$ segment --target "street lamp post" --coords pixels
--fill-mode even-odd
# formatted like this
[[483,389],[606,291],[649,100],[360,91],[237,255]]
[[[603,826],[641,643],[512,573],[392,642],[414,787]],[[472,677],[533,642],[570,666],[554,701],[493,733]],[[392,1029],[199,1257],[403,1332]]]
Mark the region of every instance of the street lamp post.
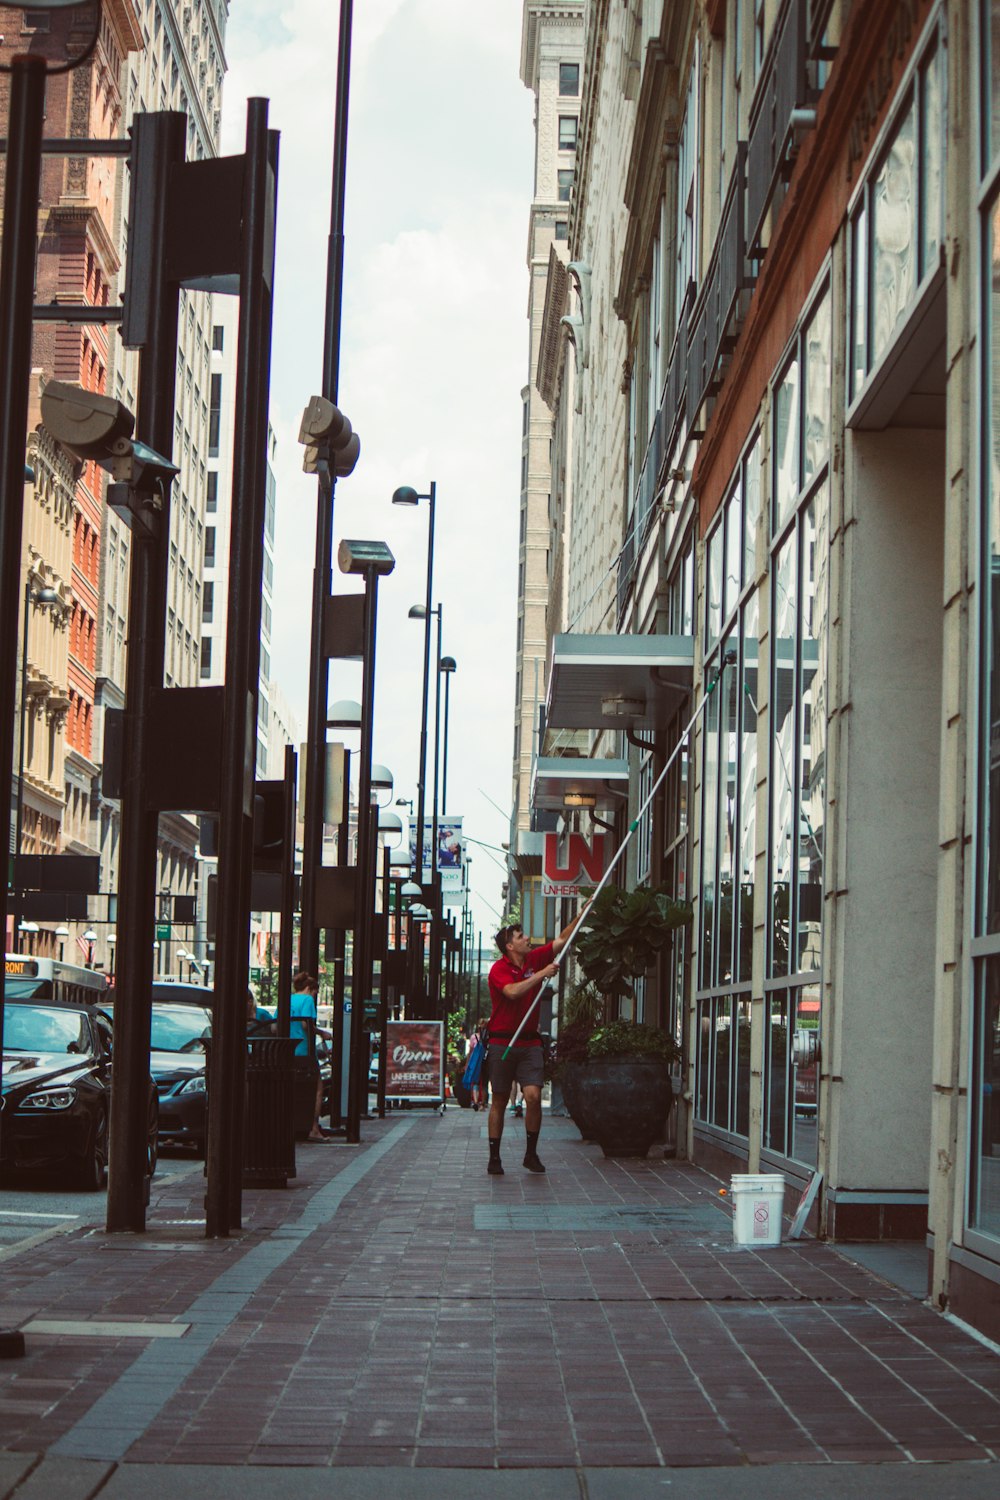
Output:
[[337,558],[342,573],[364,577],[365,591],[362,711],[358,804],[358,848],[355,929],[348,1096],[347,1143],[359,1143],[362,1106],[362,1084],[358,1067],[364,1018],[364,1006],[371,987],[372,963],[372,925],[375,875],[375,823],[371,813],[372,793],[372,756],[378,580],[393,571],[396,560],[384,542],[341,541]]
[[94,964],[94,948],[99,936],[93,928],[88,928],[82,935],[83,939],[88,945],[88,949],[85,964],[86,968],[93,968]]
[[456,659],[450,656],[439,657],[439,674],[444,675],[444,720],[442,750],[441,807],[442,816],[446,815],[448,758],[449,715],[450,699],[450,678],[457,668]]
[[[394,504],[412,506],[426,498],[429,505],[425,611],[424,622],[423,690],[418,773],[416,860],[413,879],[423,883],[424,834],[426,799],[427,744],[430,668],[430,620],[432,608],[434,542],[436,505],[436,483],[431,481],[427,495],[419,494],[409,486],[398,487],[391,498]],[[411,608],[410,617],[417,617]]]

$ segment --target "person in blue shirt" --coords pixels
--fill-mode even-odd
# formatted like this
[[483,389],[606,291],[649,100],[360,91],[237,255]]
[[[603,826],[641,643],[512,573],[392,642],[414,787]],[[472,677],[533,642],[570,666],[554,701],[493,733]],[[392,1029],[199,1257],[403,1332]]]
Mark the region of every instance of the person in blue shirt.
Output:
[[318,1027],[316,993],[318,985],[314,977],[303,969],[293,976],[290,1003],[290,1037],[296,1041],[295,1066],[307,1069],[315,1078],[316,1090],[313,1122],[306,1139],[313,1142],[329,1141],[320,1124],[323,1089],[319,1065],[316,1056],[315,1041],[317,1034],[328,1038],[329,1034]]

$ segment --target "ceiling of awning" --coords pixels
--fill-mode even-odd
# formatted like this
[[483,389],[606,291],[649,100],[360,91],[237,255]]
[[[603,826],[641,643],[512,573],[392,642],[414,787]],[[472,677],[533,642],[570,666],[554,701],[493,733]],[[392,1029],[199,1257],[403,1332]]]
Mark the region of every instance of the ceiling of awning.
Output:
[[593,797],[595,810],[621,807],[628,790],[629,775],[627,762],[622,759],[597,760],[580,757],[547,757],[537,759],[532,791],[532,802],[535,809],[564,810],[567,796],[575,794],[588,798]]
[[548,728],[655,729],[665,727],[692,691],[694,642],[692,636],[563,634],[554,638],[545,722]]

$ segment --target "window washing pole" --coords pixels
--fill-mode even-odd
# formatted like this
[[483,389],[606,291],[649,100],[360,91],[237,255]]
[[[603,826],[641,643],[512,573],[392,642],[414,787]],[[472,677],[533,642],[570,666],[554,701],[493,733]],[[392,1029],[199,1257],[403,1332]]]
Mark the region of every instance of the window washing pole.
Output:
[[[730,649],[725,654],[691,718],[679,737],[676,745],[654,783],[601,879],[579,915],[564,946],[554,960],[557,969],[572,949],[585,919],[601,891],[607,883],[675,760],[715,689],[726,667],[736,664],[737,656],[735,649]],[[547,980],[538,991],[502,1054],[503,1060],[507,1057],[537,1005],[555,992],[554,977]]]

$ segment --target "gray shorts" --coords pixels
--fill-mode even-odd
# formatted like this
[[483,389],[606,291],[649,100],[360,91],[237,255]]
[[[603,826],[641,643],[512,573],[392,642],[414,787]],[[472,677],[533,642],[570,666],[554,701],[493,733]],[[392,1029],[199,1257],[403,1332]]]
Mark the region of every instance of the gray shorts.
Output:
[[527,1047],[513,1047],[505,1060],[503,1054],[507,1043],[500,1041],[491,1041],[488,1060],[489,1082],[495,1094],[508,1097],[515,1081],[523,1087],[534,1085],[541,1087],[544,1081],[544,1059],[541,1043]]

